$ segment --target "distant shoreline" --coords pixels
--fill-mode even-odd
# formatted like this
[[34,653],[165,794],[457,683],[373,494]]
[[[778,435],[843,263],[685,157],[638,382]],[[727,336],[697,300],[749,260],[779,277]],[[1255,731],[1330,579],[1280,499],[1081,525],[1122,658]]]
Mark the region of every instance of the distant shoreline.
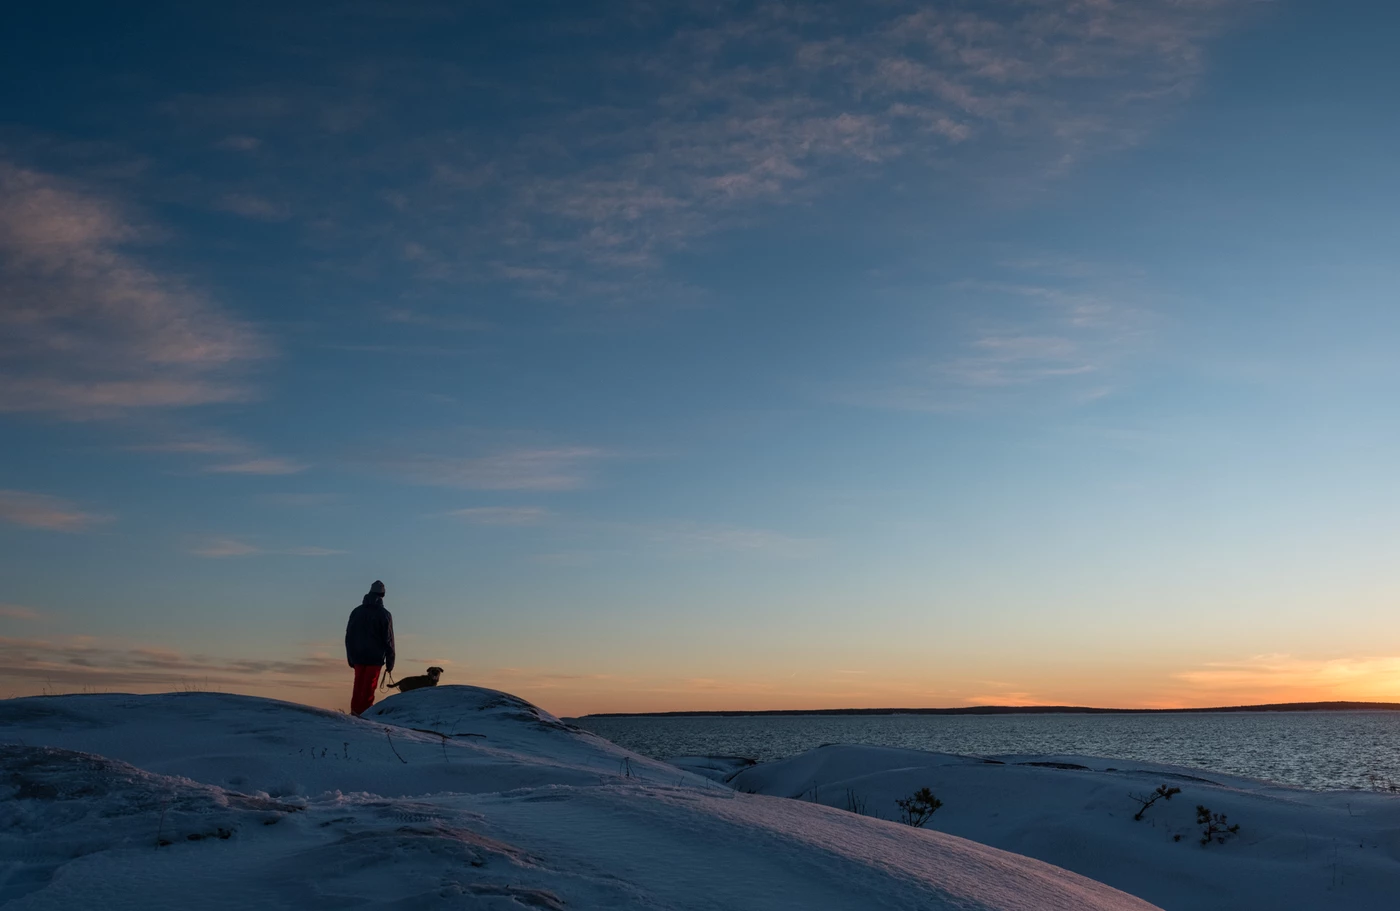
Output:
[[1106,708],[1063,706],[979,706],[944,708],[886,708],[787,710],[731,710],[592,713],[577,718],[672,717],[817,716],[925,715],[1096,714],[1181,714],[1358,711],[1400,711],[1400,703],[1332,701],[1195,708]]

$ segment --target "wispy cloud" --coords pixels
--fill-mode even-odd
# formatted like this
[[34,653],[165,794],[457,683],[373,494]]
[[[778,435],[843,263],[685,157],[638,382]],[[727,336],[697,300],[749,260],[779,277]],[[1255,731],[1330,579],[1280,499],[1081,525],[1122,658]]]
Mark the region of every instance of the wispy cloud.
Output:
[[[515,507],[490,506],[465,508],[446,513],[476,526],[546,528],[549,532],[585,538],[591,541],[607,538],[619,542],[623,550],[634,550],[641,547],[673,555],[692,556],[718,552],[757,554],[769,556],[800,557],[813,554],[818,541],[790,536],[772,530],[727,524],[689,521],[632,521],[592,518],[558,513],[541,507]],[[536,554],[536,561],[558,565],[577,565],[588,560],[589,555],[578,553]]]
[[1187,688],[1183,694],[1186,704],[1250,704],[1297,701],[1353,700],[1368,701],[1400,701],[1400,656],[1369,656],[1330,658],[1315,658],[1276,654],[1255,656],[1234,662],[1215,662],[1175,673],[1172,678]]
[[516,201],[516,218],[530,224],[530,210],[553,219],[552,258],[565,263],[571,253],[592,264],[634,269],[753,208],[804,200],[840,179],[865,175],[899,161],[943,170],[957,160],[961,178],[976,177],[990,159],[1001,157],[1003,168],[986,176],[988,186],[1006,185],[1008,175],[1050,175],[1102,151],[1135,143],[1159,121],[1171,103],[1188,95],[1203,69],[1204,46],[1246,3],[1223,0],[1106,2],[1027,3],[985,12],[962,5],[903,3],[815,7],[774,2],[697,12],[656,51],[611,62],[615,71],[640,75],[649,90],[625,95],[559,124],[550,147],[575,153],[565,160],[590,162],[576,171],[555,174],[537,154],[524,197]]
[[215,143],[216,147],[225,150],[241,152],[254,152],[261,148],[262,142],[256,137],[244,135],[230,135]]
[[301,508],[306,508],[333,504],[343,499],[341,495],[336,493],[306,493],[284,492],[260,494],[255,498],[258,502],[270,505]]
[[251,475],[274,476],[297,474],[309,469],[309,465],[290,458],[264,455],[257,445],[219,431],[205,431],[194,433],[188,432],[165,439],[126,446],[128,451],[158,454],[223,457],[223,460],[207,464],[199,470],[207,474]]
[[216,558],[239,557],[257,554],[262,552],[259,548],[239,539],[227,538],[216,538],[196,547],[192,552],[199,556]]
[[882,375],[851,381],[830,396],[845,403],[898,410],[951,413],[1009,406],[1026,400],[1083,403],[1111,394],[1120,382],[1119,369],[1141,357],[1149,345],[1156,319],[1149,304],[1152,296],[1138,287],[1136,281],[1085,266],[1074,275],[1033,259],[1005,266],[1019,281],[966,280],[947,285],[940,294],[942,323],[928,332],[928,355],[912,352],[883,369]]
[[385,467],[411,481],[424,484],[482,490],[563,491],[585,487],[591,479],[593,466],[610,455],[605,450],[589,447],[571,446],[567,447],[510,450],[487,455],[458,458],[446,456],[426,455],[392,460]]
[[78,532],[85,531],[98,524],[110,521],[110,517],[86,512],[70,502],[53,496],[17,490],[0,490],[0,521],[31,528],[65,532]]
[[458,314],[432,312],[407,307],[395,307],[384,310],[383,319],[391,324],[449,332],[477,332],[491,328],[486,320],[464,317]]
[[129,451],[156,453],[210,455],[231,455],[247,453],[248,449],[246,444],[221,436],[208,436],[200,438],[188,438],[176,439],[159,442],[137,444],[127,447]]
[[723,551],[735,553],[763,554],[771,556],[800,557],[812,555],[818,542],[811,539],[797,538],[770,530],[729,525],[689,522],[623,524],[615,526],[621,530],[637,534],[672,551],[689,554]]
[[288,206],[260,196],[244,193],[228,193],[219,198],[216,206],[223,211],[253,220],[274,222],[287,220],[292,216]]
[[1027,385],[1047,380],[1091,373],[1096,369],[1094,365],[1083,361],[1084,354],[1077,342],[1066,337],[1002,334],[977,337],[970,342],[968,354],[935,365],[934,371],[961,386],[1001,388]]
[[[294,192],[323,194],[293,208],[343,211],[342,190],[368,162],[395,177],[378,194],[383,209],[375,219],[356,213],[381,263],[390,256],[428,281],[480,280],[485,272],[544,297],[653,299],[666,258],[711,233],[759,218],[764,208],[809,203],[837,188],[896,167],[923,178],[908,185],[979,186],[988,194],[1041,185],[1086,159],[1139,142],[1195,90],[1211,42],[1259,5],[1249,0],[1037,0],[990,6],[959,3],[798,4],[767,0],[750,4],[626,4],[609,17],[608,40],[596,52],[553,57],[549,73],[523,68],[462,70],[459,62],[425,56],[395,61],[380,54],[339,62],[348,71],[379,76],[323,86],[263,86],[240,95],[181,97],[168,106],[184,127],[203,121],[214,142],[295,130],[309,175]],[[397,103],[430,85],[446,99],[497,79],[505,104],[503,131],[416,129]],[[598,30],[597,11],[564,10],[530,23],[541,40]],[[371,151],[350,158],[332,154],[349,130]],[[607,91],[574,95],[569,85],[601,83]],[[259,199],[282,198],[271,175]],[[532,59],[526,42],[515,59]],[[243,184],[226,192],[251,194]]]
[[518,526],[537,525],[551,517],[551,512],[541,507],[510,507],[495,506],[466,508],[450,511],[449,515],[462,519],[472,524],[494,526]]
[[235,558],[255,556],[287,556],[320,557],[342,555],[346,551],[310,546],[268,549],[251,543],[240,538],[220,537],[210,539],[195,547],[191,552],[196,555],[211,558]]
[[30,608],[24,606],[11,604],[0,604],[0,617],[16,620],[33,621],[40,619],[40,614],[36,611]]
[[276,680],[279,684],[315,686],[345,675],[344,657],[324,653],[289,659],[251,659],[215,657],[161,648],[96,644],[90,639],[47,640],[0,637],[0,679],[31,686],[34,680],[46,681],[57,687],[140,688],[176,688],[193,683],[202,686],[246,688],[250,679],[265,678]]
[[639,684],[640,679],[632,676],[602,673],[569,673],[540,668],[500,667],[481,669],[482,685],[493,685],[507,690],[545,692],[560,689],[571,689],[588,684],[605,684],[622,687]]
[[114,201],[55,177],[0,161],[0,368],[0,412],[49,412],[69,418],[109,417],[132,409],[179,407],[246,399],[250,390],[235,378],[231,368],[266,351],[252,328],[222,312],[179,277],[150,269],[130,249],[149,236]]
[[295,556],[316,557],[320,557],[342,555],[347,552],[340,550],[319,547],[297,547],[279,551],[271,552]]
[[220,474],[233,474],[277,476],[295,474],[305,471],[309,466],[305,464],[284,458],[266,457],[212,465],[204,469],[205,473]]

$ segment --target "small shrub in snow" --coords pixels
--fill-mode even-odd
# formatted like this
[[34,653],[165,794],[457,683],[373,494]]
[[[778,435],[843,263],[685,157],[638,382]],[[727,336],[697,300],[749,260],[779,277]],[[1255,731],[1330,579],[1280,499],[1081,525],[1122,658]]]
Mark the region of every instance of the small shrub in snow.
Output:
[[1227,838],[1238,833],[1240,826],[1236,824],[1228,824],[1227,817],[1224,813],[1214,813],[1204,805],[1197,805],[1197,823],[1202,826],[1201,845],[1209,845],[1213,840],[1223,845]]
[[864,816],[869,815],[867,801],[861,798],[855,793],[853,789],[846,789],[845,805],[844,809],[855,814]]
[[1135,821],[1141,821],[1149,808],[1159,800],[1169,800],[1176,794],[1181,792],[1180,787],[1169,787],[1163,784],[1149,795],[1131,794],[1127,795],[1141,806],[1133,817]]
[[409,762],[402,757],[394,746],[390,732],[390,729],[386,727],[385,730],[387,740],[390,747],[394,754],[403,764],[407,764]]
[[1387,776],[1376,772],[1371,772],[1366,775],[1371,790],[1382,793],[1400,793],[1400,784],[1391,779]]
[[904,823],[913,827],[923,827],[936,811],[942,806],[942,802],[926,786],[921,788],[908,798],[899,799],[895,801],[900,811],[900,822]]

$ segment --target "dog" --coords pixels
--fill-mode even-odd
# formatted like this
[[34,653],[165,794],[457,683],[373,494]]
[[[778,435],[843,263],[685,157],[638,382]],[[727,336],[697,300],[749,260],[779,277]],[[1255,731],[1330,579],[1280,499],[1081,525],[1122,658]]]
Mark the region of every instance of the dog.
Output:
[[406,677],[394,683],[385,684],[390,688],[398,688],[400,692],[405,692],[420,688],[437,686],[444,669],[440,667],[429,667],[426,674]]

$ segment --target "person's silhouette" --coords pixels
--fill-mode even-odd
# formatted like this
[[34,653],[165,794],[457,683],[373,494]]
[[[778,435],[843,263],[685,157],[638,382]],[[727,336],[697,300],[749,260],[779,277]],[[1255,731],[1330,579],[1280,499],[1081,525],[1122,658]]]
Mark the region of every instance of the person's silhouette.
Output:
[[372,705],[381,667],[390,674],[395,664],[395,645],[392,616],[384,606],[385,584],[376,579],[360,605],[350,614],[345,637],[347,661],[355,673],[351,704],[351,714],[359,716]]

